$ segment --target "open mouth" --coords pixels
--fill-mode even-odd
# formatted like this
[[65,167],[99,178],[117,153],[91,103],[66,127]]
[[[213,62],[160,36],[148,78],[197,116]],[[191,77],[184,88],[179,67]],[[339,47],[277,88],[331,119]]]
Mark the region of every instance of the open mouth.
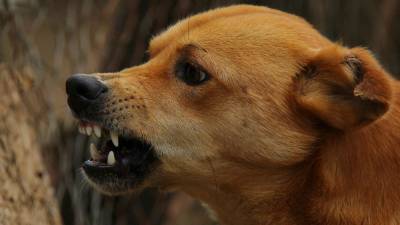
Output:
[[150,172],[158,160],[151,144],[137,137],[119,134],[112,130],[107,129],[91,122],[81,121],[79,125],[79,132],[89,136],[94,136],[98,138],[98,143],[90,143],[90,159],[84,162],[82,168],[88,179],[96,186],[106,192],[119,192],[136,186],[141,183]]

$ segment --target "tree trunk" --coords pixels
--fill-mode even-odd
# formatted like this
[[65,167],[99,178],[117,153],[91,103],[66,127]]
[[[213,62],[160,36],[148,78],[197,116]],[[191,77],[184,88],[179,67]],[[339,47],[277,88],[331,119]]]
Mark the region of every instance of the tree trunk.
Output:
[[[27,70],[26,72],[16,71],[5,65],[0,65],[0,145],[0,179],[1,183],[0,188],[0,224],[13,224],[17,225],[22,224],[40,224],[59,225],[61,222],[57,204],[50,180],[40,153],[41,146],[40,137],[36,127],[40,127],[45,128],[47,125],[43,119],[39,114],[47,112],[42,96],[35,91],[32,78]],[[39,117],[33,117],[34,114]]]
[[[65,80],[73,71],[94,72],[100,57],[101,47],[105,41],[105,34],[108,29],[107,21],[112,14],[114,7],[112,2],[105,1],[99,4],[89,1],[72,0],[68,1],[30,1],[26,0],[0,2],[0,183],[0,225],[62,225],[62,220],[57,199],[62,201],[67,188],[64,184],[69,181],[64,170],[70,169],[64,165],[74,165],[73,172],[80,168],[69,158],[60,156],[70,155],[74,148],[67,149],[64,140],[76,137],[71,115],[66,105]],[[67,215],[63,219],[66,224],[79,224],[67,222],[75,220]],[[87,215],[81,215],[82,225]],[[75,204],[69,206],[69,210],[73,210]]]

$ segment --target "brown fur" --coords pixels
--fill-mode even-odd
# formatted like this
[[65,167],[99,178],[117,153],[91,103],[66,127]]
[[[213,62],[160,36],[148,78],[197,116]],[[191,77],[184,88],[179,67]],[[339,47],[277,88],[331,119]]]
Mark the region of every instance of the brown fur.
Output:
[[[110,111],[109,119],[117,126],[131,131],[143,137],[154,145],[162,163],[147,181],[146,185],[155,185],[168,189],[182,190],[205,202],[216,212],[221,224],[240,225],[254,225],[265,224],[284,225],[299,224],[356,225],[400,224],[400,161],[398,147],[400,143],[400,116],[399,83],[391,78],[368,51],[360,48],[350,49],[331,42],[322,36],[301,18],[268,8],[240,5],[208,11],[181,21],[152,40],[150,46],[151,59],[147,63],[112,74],[96,74],[109,86],[116,101],[115,111]],[[176,61],[184,56],[208,71],[212,78],[203,85],[191,87],[175,78],[174,69]]]

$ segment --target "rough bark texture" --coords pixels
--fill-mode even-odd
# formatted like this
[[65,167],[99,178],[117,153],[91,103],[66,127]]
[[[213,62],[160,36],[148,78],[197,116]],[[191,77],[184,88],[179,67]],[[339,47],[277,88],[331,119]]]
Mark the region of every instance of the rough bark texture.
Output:
[[0,224],[52,224],[56,225],[61,224],[58,208],[48,174],[40,154],[41,145],[40,138],[37,127],[45,128],[47,125],[42,118],[32,116],[46,112],[46,107],[43,101],[43,96],[35,92],[32,78],[9,68],[1,64],[0,71],[0,97],[0,134],[0,179],[2,183],[0,186]]
[[[99,58],[100,45],[104,44],[107,25],[103,19],[107,19],[112,13],[112,4],[99,4],[95,7],[90,2],[68,1],[59,3],[28,1],[2,1],[0,5],[0,180],[0,225],[62,225],[62,220],[56,195],[60,193],[58,189],[54,189],[64,178],[61,172],[63,164],[72,164],[66,156],[61,160],[56,160],[55,146],[62,146],[62,140],[70,136],[76,136],[69,131],[73,128],[72,118],[66,108],[64,86],[65,78],[74,70],[93,71]],[[66,148],[59,151],[65,152]]]

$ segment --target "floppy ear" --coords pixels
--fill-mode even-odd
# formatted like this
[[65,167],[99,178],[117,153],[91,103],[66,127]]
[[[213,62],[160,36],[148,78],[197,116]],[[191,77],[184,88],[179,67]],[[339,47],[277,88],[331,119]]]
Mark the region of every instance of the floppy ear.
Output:
[[382,116],[388,109],[392,93],[390,82],[390,77],[382,68],[369,51],[361,48],[348,49],[337,45],[335,45],[317,51],[311,58],[300,74],[295,79],[296,94],[296,99],[300,106],[323,121],[329,126],[342,130],[356,127],[370,123]]

